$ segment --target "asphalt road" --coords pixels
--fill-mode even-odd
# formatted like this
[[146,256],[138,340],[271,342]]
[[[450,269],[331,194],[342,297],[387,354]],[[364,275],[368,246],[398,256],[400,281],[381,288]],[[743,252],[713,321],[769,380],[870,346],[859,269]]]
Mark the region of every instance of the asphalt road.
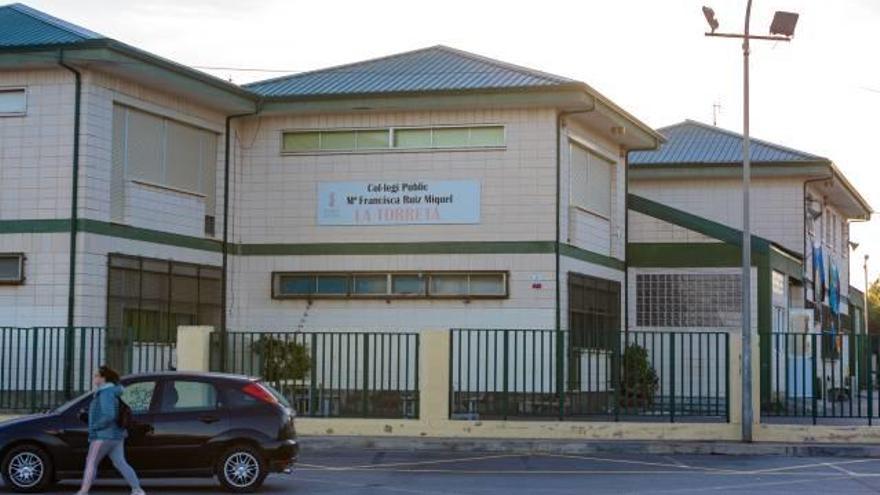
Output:
[[[594,456],[572,455],[524,455],[448,452],[418,452],[355,449],[343,452],[333,451],[309,452],[301,456],[299,467],[290,475],[276,475],[269,478],[261,493],[280,494],[341,495],[346,494],[411,495],[578,494],[668,494],[731,493],[820,495],[880,493],[880,459],[815,458],[770,456],[706,456],[608,455]],[[211,480],[144,481],[147,494],[167,495],[221,493],[219,487]],[[120,494],[129,493],[116,480],[97,484],[92,493]],[[71,494],[77,489],[76,484],[64,484],[58,493]]]

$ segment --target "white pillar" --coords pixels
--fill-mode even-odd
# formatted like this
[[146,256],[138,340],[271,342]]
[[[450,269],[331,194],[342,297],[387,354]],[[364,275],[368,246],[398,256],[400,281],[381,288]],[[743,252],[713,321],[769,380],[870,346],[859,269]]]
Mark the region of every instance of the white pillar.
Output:
[[179,326],[177,334],[177,369],[180,371],[192,371],[205,372],[210,371],[210,335],[214,331],[214,327],[210,326]]

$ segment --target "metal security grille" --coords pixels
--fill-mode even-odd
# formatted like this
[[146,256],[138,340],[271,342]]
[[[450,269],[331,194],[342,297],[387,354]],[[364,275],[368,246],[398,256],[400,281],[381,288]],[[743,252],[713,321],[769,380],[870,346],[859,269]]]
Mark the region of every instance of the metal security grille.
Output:
[[108,260],[107,328],[123,329],[119,338],[108,343],[108,358],[120,363],[127,361],[114,354],[132,352],[138,359],[151,361],[173,367],[178,325],[219,325],[221,309],[221,270],[216,267],[118,254],[110,254]]
[[616,344],[617,333],[620,328],[620,283],[613,281],[569,272],[568,280],[569,298],[569,320],[571,347],[576,348],[599,349],[612,349]]

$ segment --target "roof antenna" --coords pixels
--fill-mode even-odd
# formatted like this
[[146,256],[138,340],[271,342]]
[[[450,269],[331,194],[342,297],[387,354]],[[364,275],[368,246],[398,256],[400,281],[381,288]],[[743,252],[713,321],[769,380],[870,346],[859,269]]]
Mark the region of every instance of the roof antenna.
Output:
[[721,112],[721,102],[716,100],[715,103],[712,103],[712,125],[718,128],[718,116]]
[[713,103],[713,126],[717,127],[717,119],[719,113],[720,115],[721,107],[721,103],[717,101]]

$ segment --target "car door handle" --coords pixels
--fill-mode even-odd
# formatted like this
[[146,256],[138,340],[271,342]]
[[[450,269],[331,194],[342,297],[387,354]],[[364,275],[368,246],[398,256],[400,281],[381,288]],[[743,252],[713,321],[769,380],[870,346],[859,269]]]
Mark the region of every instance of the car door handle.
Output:
[[207,415],[197,418],[202,422],[208,424],[214,423],[219,421],[221,419],[220,418],[216,416]]

